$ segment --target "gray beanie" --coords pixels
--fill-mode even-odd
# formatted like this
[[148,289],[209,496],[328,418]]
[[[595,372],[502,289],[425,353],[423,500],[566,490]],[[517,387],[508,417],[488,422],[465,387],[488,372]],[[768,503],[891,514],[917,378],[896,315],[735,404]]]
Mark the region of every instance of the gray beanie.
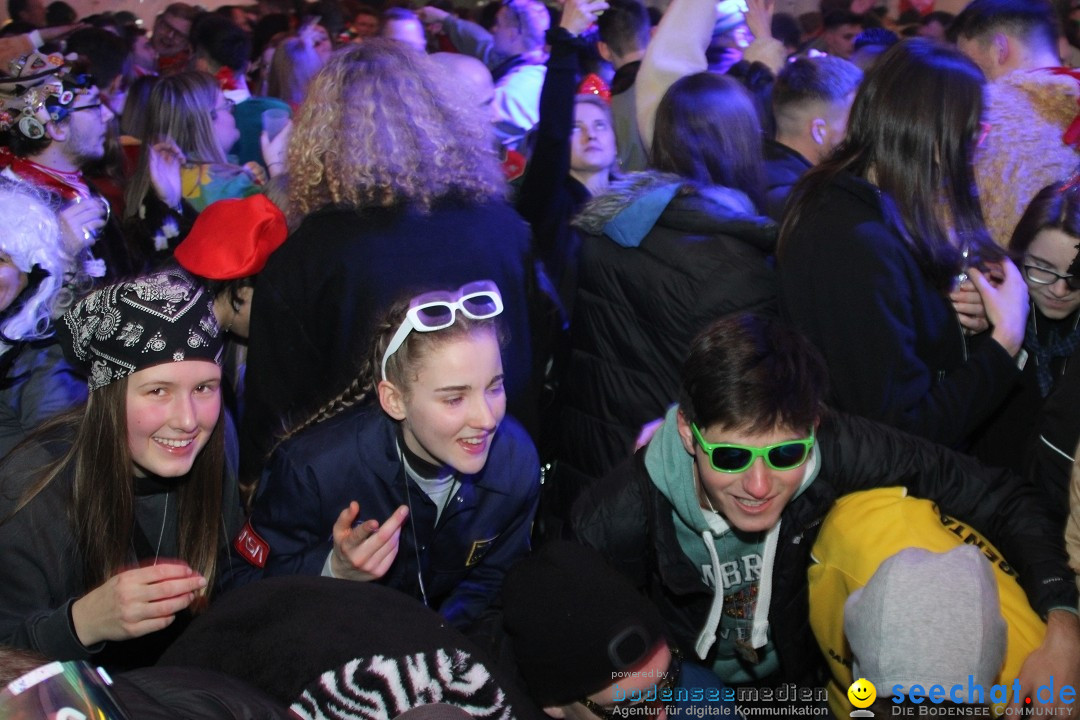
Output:
[[990,686],[1003,664],[1006,646],[1006,624],[1001,614],[997,585],[991,565],[975,546],[964,545],[940,554],[917,548],[907,548],[884,560],[865,587],[852,593],[845,605],[844,629],[854,656],[853,675],[873,682],[880,696],[889,697],[892,688],[899,684],[907,692],[911,685],[921,685],[925,689],[936,684],[949,688],[956,684],[967,686],[970,676],[985,687]]

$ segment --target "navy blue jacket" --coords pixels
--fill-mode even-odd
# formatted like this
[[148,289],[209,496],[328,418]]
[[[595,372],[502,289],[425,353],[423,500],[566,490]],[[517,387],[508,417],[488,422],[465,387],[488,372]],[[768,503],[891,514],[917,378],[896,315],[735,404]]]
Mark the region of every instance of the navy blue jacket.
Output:
[[276,450],[264,476],[248,523],[231,546],[229,558],[222,563],[222,585],[236,587],[266,575],[319,575],[332,548],[332,528],[341,511],[354,499],[360,504],[360,520],[375,518],[381,523],[400,505],[408,505],[406,483],[413,511],[401,530],[397,558],[380,582],[422,600],[418,575],[422,575],[428,603],[459,629],[477,618],[496,596],[509,566],[528,552],[531,525],[539,497],[539,466],[536,451],[524,429],[507,415],[496,431],[484,469],[478,474],[460,477],[460,486],[436,525],[436,505],[413,480],[407,479],[397,447],[397,424],[376,407],[354,407],[289,439]]
[[532,385],[533,360],[530,321],[530,294],[535,286],[528,228],[520,216],[501,200],[474,205],[445,200],[427,213],[411,208],[357,210],[331,207],[308,215],[259,272],[251,312],[251,326],[241,434],[241,475],[245,483],[256,478],[281,427],[294,427],[350,385],[367,355],[379,319],[394,302],[428,290],[452,288],[487,278],[498,285],[506,308],[500,320],[511,340],[503,354],[508,410],[530,430],[535,427],[536,393]]

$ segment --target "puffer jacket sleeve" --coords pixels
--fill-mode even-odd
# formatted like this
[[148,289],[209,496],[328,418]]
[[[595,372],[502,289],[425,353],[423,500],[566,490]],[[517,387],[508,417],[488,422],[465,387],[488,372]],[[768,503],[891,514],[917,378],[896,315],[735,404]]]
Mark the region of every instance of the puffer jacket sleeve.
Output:
[[1078,594],[1073,572],[1069,568],[1062,538],[1037,488],[1005,469],[987,468],[973,458],[928,441],[863,418],[834,414],[824,421],[819,433],[823,473],[840,494],[878,487],[904,486],[911,495],[935,501],[943,513],[968,523],[990,540],[1019,574],[1020,581],[1033,608],[1044,618],[1052,608],[1077,608]]
[[642,461],[635,456],[613,470],[600,482],[591,484],[575,502],[566,532],[566,538],[597,549],[610,564],[624,574],[639,589],[646,587],[650,570],[647,559],[653,555],[648,550],[646,492],[650,481]]

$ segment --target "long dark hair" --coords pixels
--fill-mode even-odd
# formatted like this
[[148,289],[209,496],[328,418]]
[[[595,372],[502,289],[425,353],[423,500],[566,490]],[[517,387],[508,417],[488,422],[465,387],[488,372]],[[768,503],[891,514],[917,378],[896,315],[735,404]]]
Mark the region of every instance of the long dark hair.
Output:
[[676,174],[705,185],[717,185],[740,190],[750,197],[757,208],[764,208],[764,167],[761,124],[752,99],[739,82],[729,77],[704,72],[682,78],[671,86],[658,105],[651,154],[651,164],[655,169]]
[[1021,264],[1024,256],[1038,233],[1045,229],[1057,229],[1074,238],[1080,238],[1080,187],[1075,178],[1068,181],[1057,182],[1044,188],[1032,199],[1012,234],[1009,245],[1009,250],[1017,264]]
[[[127,440],[126,396],[128,381],[126,377],[91,392],[85,405],[74,409],[48,422],[10,453],[0,467],[0,477],[7,478],[21,470],[19,459],[25,446],[74,436],[70,449],[56,461],[46,466],[28,469],[36,477],[23,494],[12,515],[22,511],[48,484],[69,473],[73,479],[68,512],[75,543],[83,559],[83,578],[87,590],[97,587],[130,565],[132,529],[135,524],[133,474],[134,466]],[[224,422],[219,418],[207,444],[196,459],[186,478],[178,482],[178,556],[208,580],[208,588],[212,587],[220,538],[224,464]]]
[[[867,75],[854,100],[846,138],[825,161],[807,173],[797,186],[781,227],[779,250],[782,259],[785,240],[818,205],[822,190],[840,173],[846,171],[873,182],[882,191],[884,211],[911,249],[921,267],[934,284],[944,289],[965,264],[1000,259],[1004,253],[989,239],[980,207],[972,167],[973,150],[981,127],[984,78],[980,70],[960,52],[919,38],[900,42],[884,54]],[[951,221],[957,240],[951,241],[947,225]],[[970,253],[965,263],[963,249]]]

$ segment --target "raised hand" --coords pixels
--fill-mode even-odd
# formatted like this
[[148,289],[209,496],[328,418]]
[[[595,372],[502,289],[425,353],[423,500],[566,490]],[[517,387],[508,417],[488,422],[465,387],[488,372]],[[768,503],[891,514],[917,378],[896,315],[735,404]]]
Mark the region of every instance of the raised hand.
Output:
[[359,514],[359,504],[355,501],[342,511],[333,528],[334,547],[331,556],[331,568],[335,577],[363,581],[379,580],[389,569],[397,556],[401,528],[409,512],[407,506],[401,506],[381,525],[374,519],[368,520],[354,527],[354,523]]
[[160,199],[170,208],[177,208],[181,202],[181,168],[186,162],[185,155],[171,138],[162,138],[148,148],[148,168],[153,189]]
[[[1017,355],[1022,346],[1029,309],[1027,286],[1018,270],[1011,260],[1007,258],[989,267],[987,275],[974,268],[969,268],[968,273],[975,286],[982,298],[988,321],[993,326],[992,337],[1012,355]],[[1001,277],[1000,282],[994,282],[991,277]]]
[[597,19],[609,6],[606,0],[567,0],[564,6],[560,26],[572,35],[576,36],[580,35],[590,28],[597,20]]
[[95,198],[87,198],[77,197],[69,205],[58,213],[60,228],[66,251],[73,257],[83,250],[96,242],[99,232],[106,224],[108,213],[103,201]]

